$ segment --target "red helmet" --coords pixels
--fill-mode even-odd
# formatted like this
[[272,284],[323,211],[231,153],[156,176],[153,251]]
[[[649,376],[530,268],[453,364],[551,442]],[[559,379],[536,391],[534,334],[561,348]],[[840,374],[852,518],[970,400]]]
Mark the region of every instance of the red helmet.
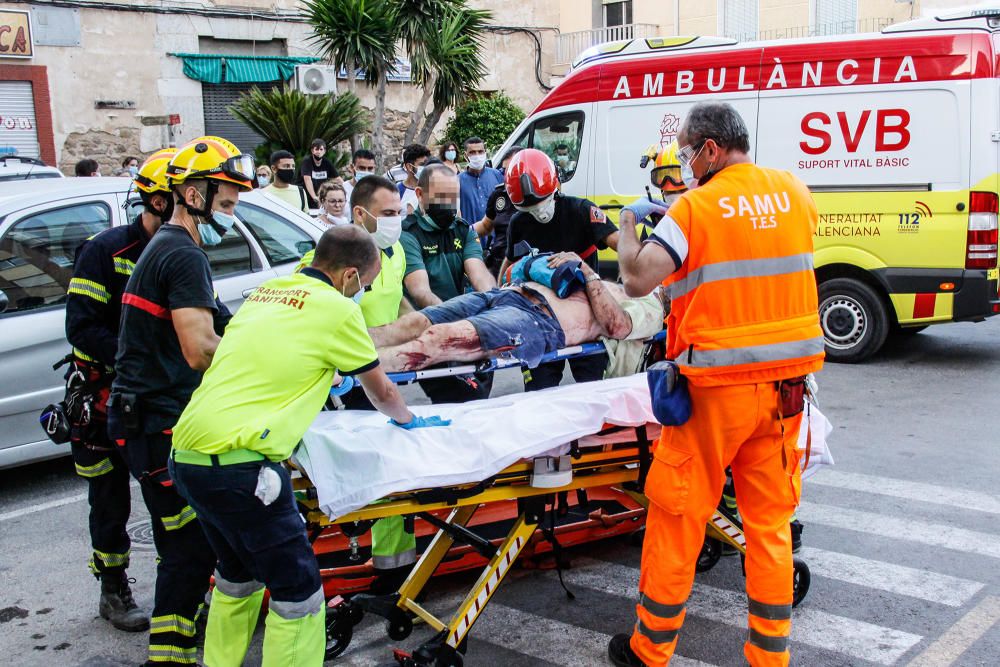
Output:
[[558,175],[553,161],[542,151],[530,148],[519,151],[511,160],[505,172],[505,186],[511,203],[517,206],[532,206],[552,195],[559,187]]

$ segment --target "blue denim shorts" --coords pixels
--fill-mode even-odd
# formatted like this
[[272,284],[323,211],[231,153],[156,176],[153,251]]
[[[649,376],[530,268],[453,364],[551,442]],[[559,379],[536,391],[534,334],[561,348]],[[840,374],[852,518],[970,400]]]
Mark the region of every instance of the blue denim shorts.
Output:
[[529,368],[536,367],[544,354],[560,349],[565,345],[564,332],[541,295],[536,295],[545,306],[538,305],[516,290],[495,288],[487,292],[477,292],[461,295],[436,306],[427,307],[421,311],[433,325],[466,320],[475,328],[485,351],[509,350]]

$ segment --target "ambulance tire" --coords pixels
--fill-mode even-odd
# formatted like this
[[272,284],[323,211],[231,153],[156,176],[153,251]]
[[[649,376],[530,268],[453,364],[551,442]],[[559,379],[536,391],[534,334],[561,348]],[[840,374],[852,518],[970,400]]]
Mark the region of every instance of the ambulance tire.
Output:
[[798,558],[793,558],[793,608],[804,600],[808,592],[811,581],[811,574],[809,566],[805,561]]
[[861,281],[851,278],[835,278],[822,282],[819,286],[819,305],[820,321],[826,342],[826,358],[830,361],[844,363],[857,363],[865,360],[878,351],[884,343],[890,330],[890,319],[886,303],[873,288]]

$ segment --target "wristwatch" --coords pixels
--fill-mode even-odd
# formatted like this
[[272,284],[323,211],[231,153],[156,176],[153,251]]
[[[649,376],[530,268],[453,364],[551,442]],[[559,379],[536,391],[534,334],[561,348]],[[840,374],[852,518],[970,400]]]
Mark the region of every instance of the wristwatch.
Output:
[[599,281],[602,279],[600,275],[596,273],[585,278],[585,283],[591,283],[589,282]]

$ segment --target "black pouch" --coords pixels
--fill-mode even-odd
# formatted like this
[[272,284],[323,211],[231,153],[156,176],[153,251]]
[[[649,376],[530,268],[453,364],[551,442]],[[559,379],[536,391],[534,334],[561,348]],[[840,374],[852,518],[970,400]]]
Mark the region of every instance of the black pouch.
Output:
[[653,412],[658,422],[665,426],[680,426],[687,422],[691,414],[692,406],[686,378],[680,373],[679,368],[675,362],[667,360],[652,364],[647,370],[647,379]]
[[61,402],[49,405],[44,408],[39,417],[40,424],[48,437],[57,444],[64,444],[70,441],[72,432],[72,428],[65,402]]
[[779,381],[779,391],[781,403],[780,408],[782,418],[794,417],[803,411],[804,407],[805,387],[805,376]]
[[110,396],[108,407],[108,433],[113,440],[132,438],[142,435],[141,416],[137,396],[130,393],[115,393]]

